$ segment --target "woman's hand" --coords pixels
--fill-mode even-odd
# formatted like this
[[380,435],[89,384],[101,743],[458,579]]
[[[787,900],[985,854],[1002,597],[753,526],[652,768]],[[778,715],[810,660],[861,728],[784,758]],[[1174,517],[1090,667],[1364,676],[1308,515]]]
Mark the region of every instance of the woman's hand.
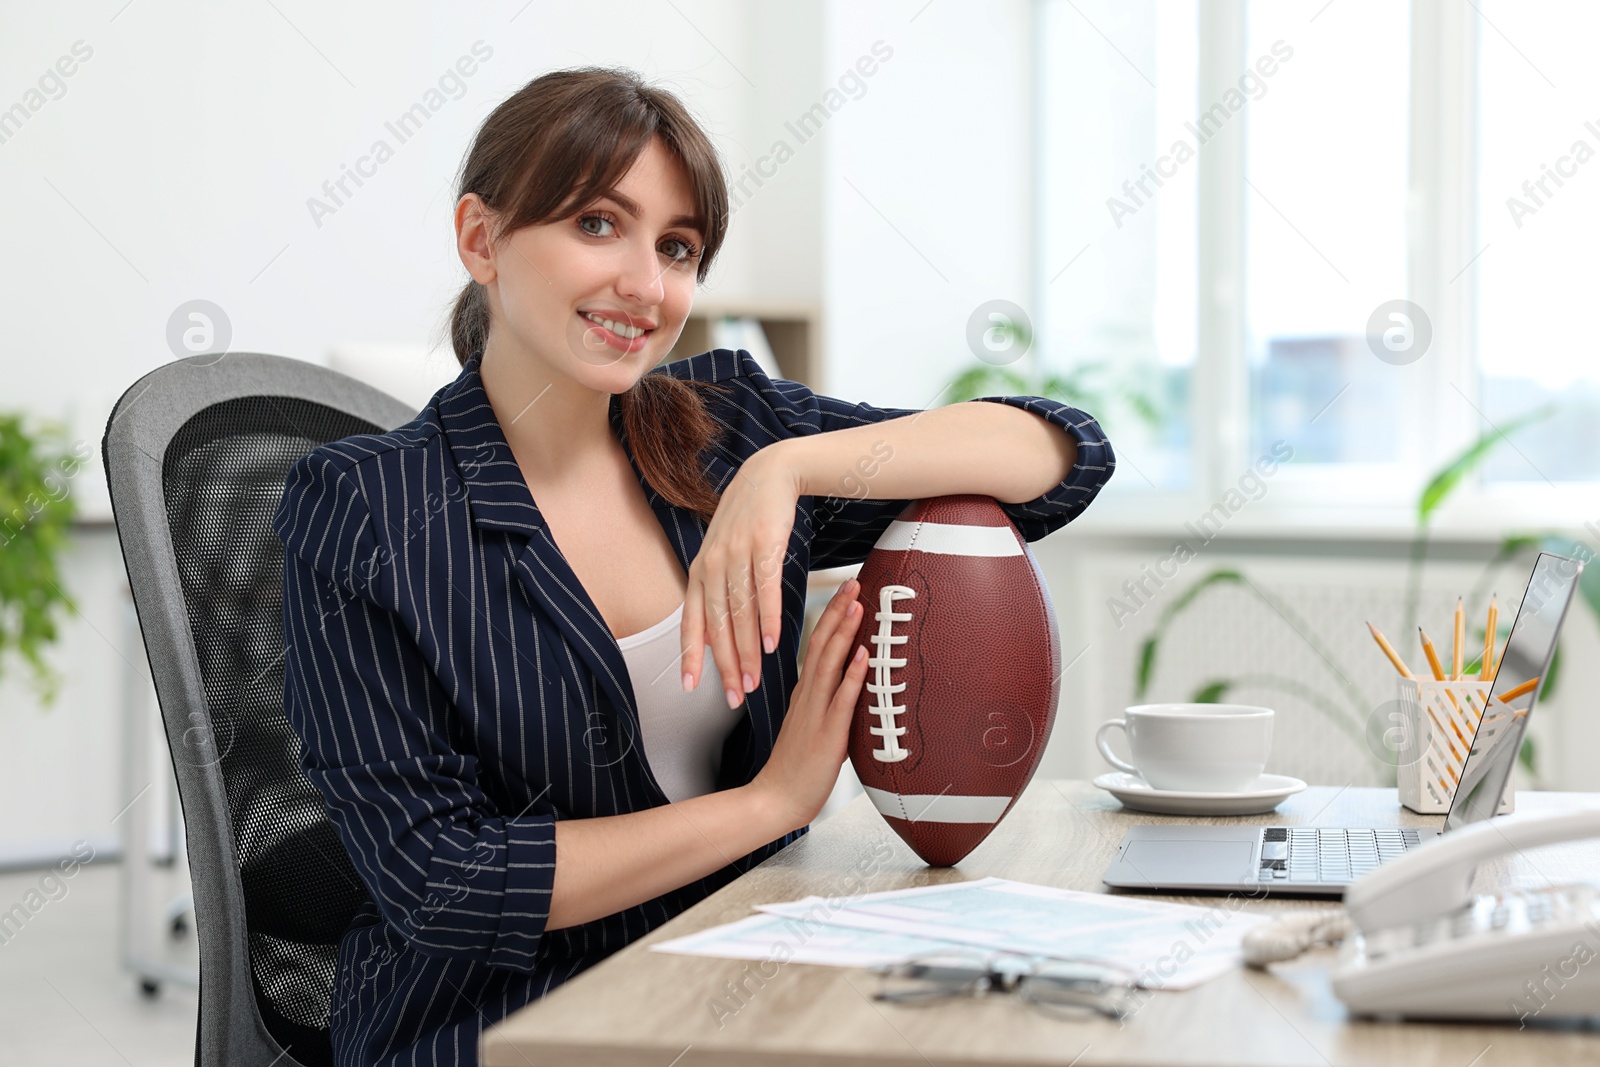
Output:
[[773,445],[750,456],[723,493],[700,550],[690,565],[682,619],[683,686],[690,691],[700,683],[704,647],[709,643],[731,707],[738,707],[761,680],[761,655],[776,648],[782,625],[782,576],[800,490],[799,478]]
[[840,586],[813,629],[806,656],[771,755],[750,784],[752,789],[767,796],[774,810],[780,812],[785,834],[811,822],[818,815],[835,785],[847,751],[849,731],[854,708],[866,676],[868,659],[864,646],[857,645],[853,656],[849,652],[859,628],[862,609],[855,596],[861,585],[852,578]]

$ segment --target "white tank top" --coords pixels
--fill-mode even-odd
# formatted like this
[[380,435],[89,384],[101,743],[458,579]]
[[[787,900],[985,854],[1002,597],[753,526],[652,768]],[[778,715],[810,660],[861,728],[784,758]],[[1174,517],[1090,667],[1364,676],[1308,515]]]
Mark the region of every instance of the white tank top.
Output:
[[680,652],[682,604],[671,615],[641,632],[617,639],[631,677],[642,728],[642,743],[650,768],[671,802],[713,792],[725,740],[745,713],[744,708],[728,708],[718,669],[707,648],[698,687],[690,693],[683,690]]

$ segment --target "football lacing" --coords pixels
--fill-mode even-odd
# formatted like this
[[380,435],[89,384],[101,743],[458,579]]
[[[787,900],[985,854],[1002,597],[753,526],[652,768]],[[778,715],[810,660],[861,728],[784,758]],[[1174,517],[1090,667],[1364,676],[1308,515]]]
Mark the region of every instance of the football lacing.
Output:
[[900,585],[886,585],[880,589],[880,607],[874,616],[879,629],[869,637],[876,647],[876,653],[868,661],[874,672],[872,681],[866,682],[866,688],[877,700],[869,712],[878,715],[879,725],[869,727],[869,732],[882,738],[882,745],[872,751],[874,759],[884,762],[899,762],[911,753],[898,742],[907,729],[895,720],[906,708],[894,703],[893,696],[905,690],[907,683],[892,684],[891,671],[906,666],[907,659],[894,657],[889,654],[892,646],[906,643],[908,635],[893,633],[893,623],[911,621],[914,613],[893,611],[895,600],[916,597],[916,590]]

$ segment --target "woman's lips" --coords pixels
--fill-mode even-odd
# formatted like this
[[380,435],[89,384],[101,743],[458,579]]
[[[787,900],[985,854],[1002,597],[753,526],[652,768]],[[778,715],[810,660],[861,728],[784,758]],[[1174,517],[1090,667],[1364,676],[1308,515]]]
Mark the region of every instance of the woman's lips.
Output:
[[642,349],[654,331],[648,330],[631,339],[623,337],[585,315],[579,313],[578,317],[582,320],[586,327],[602,340],[607,346],[624,353],[633,353]]

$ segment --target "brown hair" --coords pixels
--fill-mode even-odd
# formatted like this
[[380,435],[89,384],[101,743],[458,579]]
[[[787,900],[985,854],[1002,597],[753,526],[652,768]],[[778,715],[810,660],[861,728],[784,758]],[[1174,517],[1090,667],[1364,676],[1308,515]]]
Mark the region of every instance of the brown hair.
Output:
[[[587,67],[549,73],[534,79],[496,107],[481,125],[461,169],[456,199],[473,192],[499,216],[494,241],[518,229],[567,218],[615,186],[654,137],[685,167],[694,198],[692,216],[703,241],[696,281],[703,282],[726,231],[729,214],[726,183],[714,146],[677,97],[645,83],[628,70]],[[720,499],[699,463],[699,454],[716,440],[717,425],[707,412],[702,391],[714,385],[649,372],[617,399],[624,429],[645,480],[671,504],[696,512],[708,523]],[[485,286],[469,278],[456,300],[450,316],[451,343],[461,365],[484,350],[491,324]]]

